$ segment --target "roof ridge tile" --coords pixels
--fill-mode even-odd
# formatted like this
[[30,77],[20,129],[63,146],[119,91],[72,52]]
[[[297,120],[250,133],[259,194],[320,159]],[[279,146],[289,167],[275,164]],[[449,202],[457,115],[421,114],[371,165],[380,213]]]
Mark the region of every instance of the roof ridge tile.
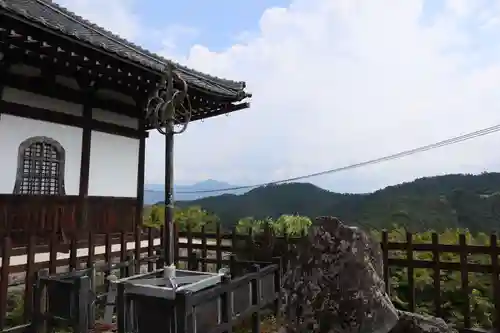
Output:
[[200,89],[239,101],[252,95],[244,91],[246,87],[245,82],[229,80],[204,73],[179,64],[171,60],[165,58],[123,38],[118,35],[95,24],[51,0],[0,0],[0,8],[10,11],[15,15],[23,17],[37,24],[41,24],[69,36],[116,54],[120,57],[142,65],[160,73],[165,73],[165,64],[173,64],[175,70],[184,76],[187,82]]
[[106,37],[111,37],[127,47],[143,53],[164,66],[163,62],[173,64],[178,69],[194,73],[210,79],[237,85],[239,89],[245,88],[245,82],[241,81],[236,81],[222,78],[201,72],[165,58],[144,48],[139,45],[124,38],[88,20],[51,0],[34,0],[40,3],[52,6],[65,13],[80,23],[82,23],[89,26],[97,32],[102,34]]

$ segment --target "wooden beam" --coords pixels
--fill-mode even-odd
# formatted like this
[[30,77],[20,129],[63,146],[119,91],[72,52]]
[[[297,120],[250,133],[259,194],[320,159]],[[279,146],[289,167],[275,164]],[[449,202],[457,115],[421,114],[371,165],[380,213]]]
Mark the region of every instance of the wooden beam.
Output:
[[[7,55],[3,52],[3,47],[0,48],[0,53],[2,58],[0,60],[0,101],[2,100],[4,87],[6,86],[6,74],[8,71],[11,65],[10,60]],[[2,110],[0,107],[0,117],[1,119]],[[2,45],[4,44],[0,44],[0,46]]]
[[12,64],[12,58],[7,52],[5,44],[2,42],[4,38],[5,33],[1,31],[0,32],[0,98],[1,100],[3,89],[6,84],[6,74],[9,70],[9,69]]
[[[211,95],[201,90],[190,87],[190,97],[193,110],[193,121],[227,113],[233,111],[231,102],[226,99]],[[43,94],[55,98],[60,98],[64,96],[66,100],[72,101],[80,103],[81,95],[72,89],[61,85],[51,89],[48,84],[41,84],[39,78],[28,78],[24,76],[14,74],[7,80],[12,81],[12,85],[21,89],[25,87],[33,92]],[[63,60],[55,61],[50,61],[47,56],[45,60],[32,54],[27,54],[23,53],[18,50],[11,50],[12,57],[21,63],[25,63],[38,68],[44,69],[50,66],[50,71],[55,72],[60,75],[74,77],[75,73],[87,75],[88,74],[66,66],[62,66]],[[149,95],[155,84],[138,87],[134,89],[129,86],[118,84],[109,77],[100,77],[101,88],[117,91],[131,96],[136,99]],[[115,100],[99,98],[95,102],[95,107],[133,117],[137,117],[137,109],[132,105]]]
[[102,83],[100,85],[102,89],[106,89],[118,91],[133,96],[144,93],[148,91],[148,85],[137,84],[137,81],[115,80],[113,77],[104,75],[95,71],[90,70],[88,67],[82,67],[82,64],[76,63],[74,61],[70,61],[64,58],[50,57],[43,54],[39,54],[35,52],[28,52],[23,49],[16,47],[9,47],[7,53],[11,54],[13,59],[14,59],[19,63],[23,63],[35,67],[42,68],[49,65],[57,74],[65,76],[73,76],[77,73],[83,74],[98,80]]
[[[83,73],[86,75],[101,79],[105,82],[121,86],[120,90],[133,90],[132,94],[137,95],[148,94],[152,88],[159,82],[160,78],[145,78],[138,74],[138,80],[132,73],[120,68],[111,67],[110,65],[103,66],[103,60],[97,60],[94,65],[94,60],[78,54],[64,50],[56,44],[52,45],[45,44],[39,45],[40,42],[29,40],[22,35],[21,36],[9,37],[9,42],[16,47],[10,51],[20,53],[25,56],[25,50],[29,50],[28,54],[37,56],[35,61],[45,61],[54,69],[63,67],[63,72],[73,71]],[[192,99],[192,104],[195,109],[202,108],[216,109],[218,105],[234,102],[234,98],[230,98],[214,94],[207,90],[196,86],[190,86],[190,92]],[[182,84],[179,82],[175,82],[176,88],[181,88]]]
[[[7,15],[2,19],[5,20],[4,25],[13,29],[19,34],[26,36],[30,36],[37,41],[45,42],[47,47],[51,46],[57,49],[58,53],[64,53],[70,58],[80,62],[86,58],[89,69],[98,70],[103,74],[113,77],[130,78],[147,84],[149,79],[153,81],[161,77],[161,73],[155,71],[151,69],[145,71],[146,67],[137,64],[109,53],[104,50],[100,50],[90,44],[60,33],[56,33],[48,28],[36,23],[17,16]],[[9,36],[9,41],[19,47],[19,41],[24,42],[22,39],[13,38]],[[34,42],[33,52],[43,52],[42,48]],[[30,47],[30,43],[24,43],[24,47]],[[84,63],[82,66],[86,67]]]
[[[49,77],[30,77],[12,73],[6,73],[3,78],[4,84],[10,87],[53,98],[77,104],[85,104],[85,97],[83,90],[79,91],[62,85],[57,83]],[[139,114],[134,106],[118,101],[107,99],[102,99],[94,98],[93,107],[105,110],[137,119],[143,115]]]
[[[37,120],[50,122],[65,125],[82,128],[84,127],[84,121],[82,117],[80,117],[50,110],[28,106],[21,104],[3,101],[0,101],[0,109],[2,113]],[[136,129],[121,126],[96,120],[91,120],[91,129],[97,131],[115,135],[138,139],[140,139],[144,134],[144,133]]]

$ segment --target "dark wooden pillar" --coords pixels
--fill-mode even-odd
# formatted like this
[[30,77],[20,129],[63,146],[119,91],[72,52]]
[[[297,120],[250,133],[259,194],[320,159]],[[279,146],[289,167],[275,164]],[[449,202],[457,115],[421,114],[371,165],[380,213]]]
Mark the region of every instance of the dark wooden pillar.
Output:
[[[143,215],[144,197],[144,191],[145,169],[145,149],[147,133],[145,127],[145,121],[144,116],[142,116],[139,120],[138,128],[141,135],[139,143],[138,161],[137,176],[137,190],[136,194],[137,198],[137,203],[135,219],[135,228],[142,224]],[[145,114],[145,102],[140,101],[136,103],[138,110],[141,115]]]
[[87,218],[87,201],[89,185],[89,172],[90,166],[91,146],[92,124],[92,109],[93,101],[97,87],[96,82],[87,78],[85,79],[79,79],[78,82],[83,95],[82,113],[83,119],[82,141],[81,150],[80,177],[79,188],[79,208],[78,229],[87,231],[91,229],[91,227]]

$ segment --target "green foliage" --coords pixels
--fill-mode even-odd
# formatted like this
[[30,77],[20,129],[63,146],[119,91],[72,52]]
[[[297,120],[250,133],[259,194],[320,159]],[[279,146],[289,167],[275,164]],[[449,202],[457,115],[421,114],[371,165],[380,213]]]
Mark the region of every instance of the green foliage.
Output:
[[[448,322],[460,327],[464,325],[464,315],[468,299],[470,305],[469,310],[471,321],[473,327],[489,328],[493,327],[494,300],[493,296],[492,275],[485,273],[468,273],[468,288],[464,292],[462,288],[462,277],[460,271],[454,271],[440,270],[440,278],[441,316]],[[415,303],[417,312],[432,315],[436,314],[434,302],[437,291],[434,287],[434,270],[415,268],[414,275]],[[410,288],[407,268],[390,266],[389,270],[391,299],[396,306],[404,311],[410,309]],[[464,235],[467,245],[490,245],[488,235],[481,233],[474,234],[465,229],[453,228],[448,228],[438,234],[438,240],[440,244],[459,244],[460,235]],[[266,220],[274,230],[281,230],[285,227],[295,231],[295,235],[301,234],[301,230],[307,229],[311,224],[310,219],[299,216],[283,215],[276,220],[268,219]],[[407,228],[394,225],[388,234],[389,242],[406,243]],[[251,228],[256,232],[262,232],[263,221],[250,218],[246,218],[239,221],[238,226],[245,230]],[[491,263],[490,255],[484,254],[468,254],[467,263],[490,265]],[[412,239],[414,244],[432,243],[432,236],[434,232],[430,231],[415,233]],[[439,260],[445,262],[460,263],[460,253],[446,252],[441,252]],[[432,252],[414,251],[412,259],[432,262],[434,258]],[[407,259],[406,251],[389,251],[389,258],[396,259]],[[381,231],[373,229],[369,232],[374,239],[381,240]],[[254,221],[258,226],[251,226]]]
[[312,223],[311,219],[307,217],[296,215],[288,215],[284,214],[277,219],[267,218],[259,220],[251,217],[240,219],[236,225],[236,231],[240,234],[248,234],[250,231],[254,234],[264,231],[266,227],[276,235],[282,235],[285,233],[290,236],[298,236],[304,233]]
[[24,312],[23,292],[18,291],[9,292],[7,299],[7,304],[6,327],[12,327],[23,324]]
[[266,225],[270,225],[273,221],[270,219],[257,220],[252,217],[246,217],[239,220],[235,227],[236,227],[236,232],[239,234],[247,234],[251,233],[253,234],[261,232],[263,232]]
[[[197,206],[191,206],[184,208],[174,208],[174,221],[178,226],[180,231],[187,231],[190,227],[192,232],[197,232],[201,231],[204,225],[206,232],[213,232],[215,229],[218,222],[217,216],[208,212]],[[160,228],[164,223],[165,206],[161,205],[153,205],[145,209],[143,226],[147,227]]]
[[[468,273],[468,288],[466,292],[462,292],[462,280],[460,271],[450,271],[442,270],[440,274],[440,292],[442,303],[442,315],[446,320],[459,326],[463,324],[464,315],[466,304],[466,299],[469,299],[472,326],[487,328],[492,327],[494,308],[492,289],[492,274],[480,273]],[[435,312],[434,305],[434,298],[436,291],[433,285],[434,278],[432,269],[415,269],[415,302],[418,312],[433,314]],[[392,267],[390,269],[392,298],[395,304],[404,309],[408,309],[409,303],[409,290],[407,269]],[[468,245],[489,245],[489,237],[482,232],[475,235],[464,229],[447,229],[439,234],[439,244],[459,244],[460,233],[464,235]],[[406,234],[404,228],[397,228],[389,231],[389,242],[406,242]],[[485,254],[468,255],[468,263],[485,264],[491,264],[490,256]],[[432,243],[432,230],[413,235],[413,243]],[[440,253],[440,261],[459,263],[461,258],[458,253]],[[434,255],[430,252],[413,252],[414,259],[432,261]],[[406,259],[406,254],[401,251],[395,251],[391,253],[391,258]]]
[[182,207],[196,205],[217,215],[225,228],[230,230],[242,218],[252,216],[258,220],[268,218],[276,219],[285,214],[296,214],[313,218],[326,215],[335,216],[349,223],[375,229],[390,228],[394,223],[413,231],[424,231],[428,229],[436,229],[441,232],[447,228],[467,228],[473,232],[488,231],[499,228],[497,222],[500,218],[500,173],[484,173],[480,175],[449,175],[423,178],[411,182],[389,187],[369,194],[345,194],[330,192],[308,183],[293,183],[267,186],[255,189],[242,195],[225,195],[209,197],[193,201],[175,203]]

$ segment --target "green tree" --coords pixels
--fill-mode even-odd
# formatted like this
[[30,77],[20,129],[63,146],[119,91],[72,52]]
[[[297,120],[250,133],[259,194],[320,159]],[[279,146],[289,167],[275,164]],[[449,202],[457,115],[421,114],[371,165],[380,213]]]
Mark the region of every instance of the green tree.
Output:
[[301,235],[306,232],[308,228],[313,224],[310,218],[304,216],[294,215],[288,215],[284,214],[277,219],[271,223],[271,227],[275,234],[279,235],[283,235],[285,233],[290,236],[297,236]]
[[[205,231],[210,232],[214,231],[219,220],[217,216],[204,210],[199,206],[189,206],[191,207],[181,208],[178,207],[174,208],[174,221],[179,229],[179,231],[185,231],[190,227],[193,232],[200,232],[203,226],[205,227]],[[165,209],[164,205],[157,204],[150,207],[145,213],[143,224],[146,227],[159,228],[164,225],[164,217]]]

